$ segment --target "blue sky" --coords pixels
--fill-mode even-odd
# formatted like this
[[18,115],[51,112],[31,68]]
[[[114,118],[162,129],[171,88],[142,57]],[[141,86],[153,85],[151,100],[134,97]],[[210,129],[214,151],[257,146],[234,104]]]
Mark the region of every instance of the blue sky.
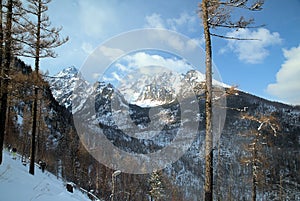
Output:
[[[261,41],[232,41],[216,38],[212,38],[213,50],[213,59],[224,83],[231,85],[236,85],[242,90],[269,99],[292,104],[300,104],[300,29],[299,25],[300,19],[300,0],[291,0],[287,1],[277,0],[266,0],[263,11],[257,12],[240,11],[241,14],[255,18],[257,24],[266,24],[264,28],[242,30],[238,31],[225,29],[212,31],[225,35],[242,37],[259,38]],[[157,0],[147,1],[133,0],[129,1],[115,0],[53,0],[49,5],[49,15],[53,25],[63,27],[62,35],[69,36],[71,41],[57,49],[58,59],[44,59],[41,63],[41,70],[49,71],[52,75],[69,66],[81,67],[95,48],[118,35],[132,30],[146,28],[160,28],[172,30],[191,38],[204,48],[202,23],[197,14],[197,6],[200,1],[191,0],[187,1],[182,0],[164,1]],[[26,60],[27,64],[34,62]]]

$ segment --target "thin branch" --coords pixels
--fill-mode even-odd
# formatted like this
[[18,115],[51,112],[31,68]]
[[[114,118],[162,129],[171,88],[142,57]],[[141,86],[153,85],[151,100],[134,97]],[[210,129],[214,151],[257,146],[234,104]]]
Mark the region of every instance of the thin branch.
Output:
[[242,27],[239,25],[235,24],[229,25],[225,24],[209,23],[211,26],[215,27],[230,28],[238,28],[236,29],[241,28],[259,28],[267,26],[265,24],[254,26],[248,26]]
[[11,80],[11,77],[6,77],[0,76],[0,79],[5,80]]
[[225,39],[234,40],[256,40],[261,41],[261,39],[257,39],[247,38],[243,38],[233,37],[221,35],[217,34],[211,33],[211,36],[213,36]]
[[263,2],[264,1],[259,1],[253,4],[251,7],[247,6],[246,5],[247,1],[246,0],[244,1],[237,3],[239,4],[234,3],[222,2],[217,2],[221,5],[231,7],[244,9],[252,11],[260,11],[262,10]]
[[[28,53],[27,55],[24,51],[24,53],[19,53],[21,54],[16,53],[16,56],[19,56],[27,58],[36,58],[37,56],[33,54]],[[50,58],[55,58],[58,56],[56,55],[50,55],[46,53],[43,55],[39,55],[39,58],[47,58],[52,57]]]

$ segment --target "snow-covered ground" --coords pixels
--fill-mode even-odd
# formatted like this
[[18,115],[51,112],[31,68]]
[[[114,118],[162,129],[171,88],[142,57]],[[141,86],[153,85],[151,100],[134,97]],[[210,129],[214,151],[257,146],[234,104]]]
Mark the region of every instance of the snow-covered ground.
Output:
[[73,194],[67,191],[64,182],[59,180],[53,175],[45,171],[44,173],[38,168],[35,169],[35,175],[33,176],[28,173],[28,165],[24,166],[19,159],[15,160],[12,159],[12,155],[8,152],[4,151],[3,156],[3,162],[0,166],[0,200],[3,201],[91,201],[88,197],[76,189]]

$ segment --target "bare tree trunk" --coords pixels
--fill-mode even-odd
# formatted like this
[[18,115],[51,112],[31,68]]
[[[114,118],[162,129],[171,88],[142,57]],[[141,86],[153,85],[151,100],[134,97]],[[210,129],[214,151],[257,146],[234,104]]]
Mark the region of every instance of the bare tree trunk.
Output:
[[22,162],[26,161],[26,159],[28,156],[27,151],[26,153],[28,138],[28,133],[26,132],[24,133],[23,131],[22,149]]
[[[3,30],[4,32],[3,27],[3,10],[2,12],[3,6],[3,2],[4,1],[0,0],[0,72],[2,76],[3,62],[3,49],[4,35]],[[0,79],[0,93],[2,96],[2,87],[1,89],[2,83],[2,79]]]
[[206,136],[205,143],[206,141],[205,150],[205,184],[204,188],[205,192],[205,201],[213,201],[213,152],[212,145],[213,147],[212,124],[212,57],[211,42],[209,26],[208,21],[208,12],[207,8],[208,0],[202,0],[202,16],[204,31],[205,40],[206,60],[206,100],[205,104],[206,124]]
[[29,173],[33,175],[34,175],[34,169],[36,145],[36,132],[37,114],[37,105],[38,93],[38,89],[35,85],[34,91],[35,95],[33,107],[33,117],[32,128],[31,145],[31,151],[30,164]]
[[8,0],[7,2],[7,6],[6,27],[5,41],[4,58],[4,63],[3,68],[1,74],[2,75],[1,79],[3,80],[2,85],[1,103],[0,120],[0,164],[2,164],[2,160],[3,156],[2,155],[4,140],[6,118],[7,106],[8,93],[9,75],[11,59],[11,42],[12,44],[11,38],[12,30],[11,32],[12,26],[12,14],[13,2],[12,0]]
[[98,161],[96,164],[96,183],[95,188],[96,186],[96,191],[94,192],[98,193],[100,190],[100,167]]
[[205,42],[206,62],[206,94],[205,109],[206,119],[205,160],[205,183],[204,187],[205,195],[205,201],[213,201],[213,147],[212,112],[212,99],[213,95],[212,76],[212,57],[211,36],[215,36],[227,39],[244,40],[256,40],[252,39],[233,37],[229,37],[222,35],[210,33],[210,29],[211,27],[215,28],[219,27],[228,28],[246,28],[250,27],[255,28],[255,26],[249,26],[253,23],[253,19],[246,20],[242,15],[239,20],[235,21],[235,22],[231,20],[232,14],[232,8],[240,8],[247,9],[253,11],[258,11],[262,9],[262,5],[264,4],[264,0],[258,0],[252,1],[248,4],[248,0],[222,1],[202,0],[201,7],[201,16],[203,25]]
[[218,145],[218,152],[217,165],[216,186],[216,199],[219,201],[221,200],[221,156],[220,143],[221,143],[219,140]]
[[37,122],[37,133],[36,138],[37,136],[36,145],[37,154],[36,158],[41,159],[45,158],[44,157],[44,150],[42,146],[42,142],[44,142],[43,134],[41,133],[45,130],[42,129],[43,125],[42,123],[43,119],[42,115],[42,111],[41,100],[40,103],[38,106],[39,110],[37,116],[37,117],[39,120]]
[[254,144],[253,151],[252,172],[252,201],[256,201],[257,182],[257,176],[258,172],[257,167],[257,147],[258,139],[257,139],[258,137],[256,133],[256,138]]
[[283,192],[282,179],[282,177],[284,176],[280,175],[280,201],[283,201]]
[[29,173],[33,175],[34,175],[34,168],[35,156],[36,144],[35,140],[36,136],[37,114],[37,107],[38,93],[38,89],[37,87],[39,79],[39,65],[40,45],[41,25],[41,14],[42,4],[40,0],[38,2],[38,16],[37,14],[38,19],[37,26],[36,40],[35,59],[35,74],[36,72],[35,80],[36,78],[35,94],[33,108],[33,115],[32,134],[32,140],[31,144],[32,146],[31,151],[30,166]]

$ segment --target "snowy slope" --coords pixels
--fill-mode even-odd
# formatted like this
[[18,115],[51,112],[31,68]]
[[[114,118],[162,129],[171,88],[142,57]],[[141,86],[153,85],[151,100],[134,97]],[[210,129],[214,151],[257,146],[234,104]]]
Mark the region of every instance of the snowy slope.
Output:
[[30,175],[28,172],[28,166],[23,166],[20,160],[13,160],[11,155],[4,151],[4,158],[3,163],[0,167],[0,200],[3,201],[86,201],[91,200],[79,191],[74,190],[74,193],[69,193],[66,189],[62,181],[57,180],[55,176],[47,172],[43,173],[37,168],[35,172],[35,176]]

